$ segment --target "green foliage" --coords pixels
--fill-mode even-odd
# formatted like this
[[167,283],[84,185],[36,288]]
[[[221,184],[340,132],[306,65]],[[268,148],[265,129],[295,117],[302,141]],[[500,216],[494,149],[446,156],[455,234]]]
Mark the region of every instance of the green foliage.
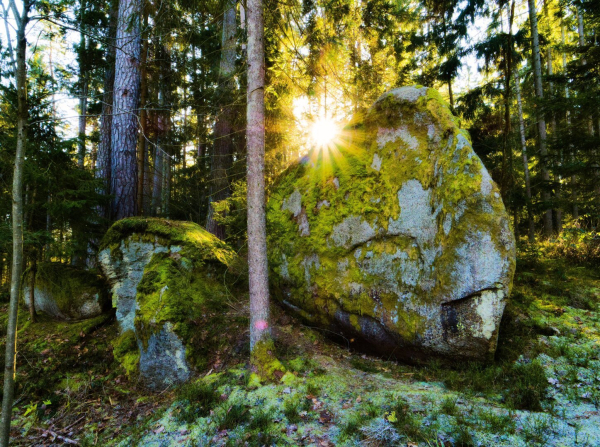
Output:
[[184,422],[190,423],[201,417],[206,417],[219,401],[218,385],[219,381],[211,382],[201,379],[181,385],[178,389],[178,395],[177,397],[180,402],[180,410],[177,415],[178,419]]

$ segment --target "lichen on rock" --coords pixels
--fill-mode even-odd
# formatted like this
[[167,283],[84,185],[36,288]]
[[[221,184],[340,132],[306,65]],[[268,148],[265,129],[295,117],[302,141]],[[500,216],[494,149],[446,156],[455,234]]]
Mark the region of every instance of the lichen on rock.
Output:
[[499,325],[515,268],[514,239],[498,189],[472,148],[469,138],[438,93],[432,89],[412,85],[384,93],[364,115],[355,118],[344,132],[345,140],[333,151],[314,151],[285,171],[272,188],[267,208],[269,252],[274,297],[313,324],[338,332],[373,351],[410,360],[427,357],[485,359],[495,352]]
[[[100,264],[112,287],[113,301],[122,336],[114,343],[115,356],[130,374],[138,371],[150,387],[159,388],[187,380],[195,369],[201,369],[207,364],[207,340],[218,336],[224,325],[227,293],[223,279],[225,274],[236,258],[235,253],[224,243],[195,223],[146,218],[129,218],[115,223],[102,241],[98,257]],[[132,346],[132,335],[137,343]]]
[[[35,272],[34,301],[36,311],[41,311],[56,319],[68,321],[73,320],[81,320],[96,317],[110,309],[110,303],[107,284],[97,272],[89,271],[76,267],[56,262],[45,262],[37,264]],[[32,270],[28,269],[24,274],[22,301],[23,305],[29,306],[31,289],[30,289]]]

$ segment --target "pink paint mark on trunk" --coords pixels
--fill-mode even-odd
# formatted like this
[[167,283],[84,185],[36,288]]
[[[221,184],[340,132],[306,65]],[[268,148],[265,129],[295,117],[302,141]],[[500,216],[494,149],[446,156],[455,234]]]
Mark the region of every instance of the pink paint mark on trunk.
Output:
[[254,325],[256,329],[261,331],[267,329],[268,327],[268,323],[264,320],[257,320]]

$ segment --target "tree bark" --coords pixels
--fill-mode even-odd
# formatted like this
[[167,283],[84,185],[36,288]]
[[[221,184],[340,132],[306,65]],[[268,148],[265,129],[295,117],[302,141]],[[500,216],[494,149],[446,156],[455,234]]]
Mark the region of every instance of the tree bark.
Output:
[[120,0],[117,26],[114,92],[111,146],[111,194],[113,198],[111,206],[111,217],[116,220],[136,215],[137,211],[137,185],[138,169],[136,153],[138,125],[137,109],[139,105],[140,91],[140,57],[141,49],[140,22],[142,9],[140,0]]
[[18,304],[21,286],[23,263],[23,177],[28,125],[28,104],[27,91],[26,42],[25,31],[29,18],[30,1],[24,0],[23,13],[19,15],[15,4],[11,2],[17,26],[17,42],[15,72],[18,104],[17,117],[17,137],[12,196],[13,252],[11,279],[10,299],[6,337],[2,416],[0,424],[0,447],[8,447],[13,402],[14,398],[14,384],[16,369],[16,347]]
[[206,230],[221,239],[225,239],[225,228],[214,220],[214,211],[211,203],[226,199],[230,194],[228,175],[231,166],[234,147],[233,142],[234,125],[233,96],[235,85],[233,78],[235,71],[236,45],[236,0],[228,0],[223,20],[221,56],[219,77],[220,89],[220,112],[217,117],[215,125],[213,150],[211,166],[211,190],[209,201]]
[[[146,109],[148,89],[147,76],[147,66],[148,38],[144,36],[142,44],[140,66],[141,64],[140,99],[140,103],[139,122],[140,130],[138,135],[137,148],[138,175],[137,198],[137,208],[140,214],[144,214],[144,188],[146,151],[147,125],[147,113]],[[144,31],[148,24],[148,13],[144,9]]]
[[265,133],[264,85],[265,81],[263,4],[261,0],[248,0],[247,6],[248,28],[248,77],[247,100],[247,174],[248,190],[247,194],[248,250],[250,305],[250,346],[252,352],[259,342],[267,341],[270,337],[269,309],[268,270],[266,247],[266,237],[264,175]]
[[[547,156],[548,156],[546,143],[547,139],[545,118],[543,113],[537,110],[536,116],[538,127],[539,139],[538,143],[540,156],[540,163],[542,174],[543,185],[542,190],[542,197],[544,208],[544,214],[543,218],[544,226],[544,236],[551,237],[553,229],[552,210],[550,206],[551,197],[548,188],[550,180],[550,176],[547,165]],[[537,15],[535,5],[535,0],[528,0],[529,10],[529,15],[533,44],[532,52],[534,69],[534,76],[536,96],[539,100],[543,100],[543,93],[541,69],[541,62],[538,30]]]

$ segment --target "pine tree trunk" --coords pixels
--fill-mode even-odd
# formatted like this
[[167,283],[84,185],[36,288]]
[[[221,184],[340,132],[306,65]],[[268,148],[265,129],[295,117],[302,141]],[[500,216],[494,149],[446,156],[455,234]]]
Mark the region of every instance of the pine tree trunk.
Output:
[[247,194],[249,282],[250,298],[250,340],[251,352],[261,342],[270,339],[268,274],[266,237],[264,175],[265,135],[264,85],[265,81],[263,7],[261,0],[248,0],[247,5],[248,29],[248,71],[247,104],[247,174],[248,190]]
[[113,198],[111,206],[111,217],[115,220],[136,215],[137,211],[137,185],[138,169],[136,153],[138,125],[137,110],[139,106],[140,90],[140,55],[141,51],[140,20],[142,11],[141,0],[120,0],[117,26],[114,92],[111,148],[111,194]]
[[214,220],[214,211],[211,203],[226,199],[230,194],[228,172],[231,167],[233,150],[233,138],[234,129],[233,122],[234,118],[233,103],[235,84],[233,78],[235,71],[236,45],[236,0],[228,0],[223,20],[220,70],[219,75],[220,89],[220,110],[215,123],[213,152],[211,166],[211,190],[209,201],[206,230],[221,239],[225,239],[225,228]]
[[[107,65],[105,71],[102,101],[102,109],[100,123],[100,138],[98,146],[96,165],[96,173],[97,177],[103,180],[103,186],[99,193],[103,195],[108,195],[110,191],[111,177],[111,151],[113,108],[115,72],[115,61],[116,49],[114,45],[109,45],[106,51],[106,57]],[[108,35],[113,39],[116,35],[117,13],[117,6],[118,0],[113,0],[111,7],[109,29]],[[109,207],[104,207],[101,211],[101,216],[105,218],[109,218],[110,212]]]
[[164,183],[164,173],[165,155],[163,147],[164,137],[163,133],[164,119],[162,116],[164,105],[164,81],[162,73],[159,78],[158,103],[158,109],[159,109],[156,120],[156,138],[154,162],[154,175],[153,186],[152,203],[153,215],[157,216],[164,214],[163,189]]
[[[551,199],[549,190],[550,176],[548,169],[547,162],[548,153],[546,144],[547,140],[545,119],[543,114],[538,110],[536,118],[538,123],[540,163],[542,174],[543,185],[542,190],[542,197],[544,209],[543,224],[544,222],[544,235],[551,238],[553,227],[552,210],[550,206]],[[543,94],[540,50],[537,19],[537,15],[535,5],[535,0],[528,0],[529,10],[529,15],[533,44],[532,52],[534,69],[534,76],[536,96],[539,100],[543,100]]]
[[13,402],[14,398],[14,382],[16,370],[16,347],[18,304],[21,286],[23,263],[23,178],[28,125],[26,45],[25,29],[28,23],[30,5],[29,0],[25,0],[22,15],[14,18],[17,25],[17,40],[15,72],[18,104],[17,115],[17,136],[12,195],[12,219],[13,253],[11,276],[10,299],[6,337],[2,415],[0,425],[0,447],[8,447]]

